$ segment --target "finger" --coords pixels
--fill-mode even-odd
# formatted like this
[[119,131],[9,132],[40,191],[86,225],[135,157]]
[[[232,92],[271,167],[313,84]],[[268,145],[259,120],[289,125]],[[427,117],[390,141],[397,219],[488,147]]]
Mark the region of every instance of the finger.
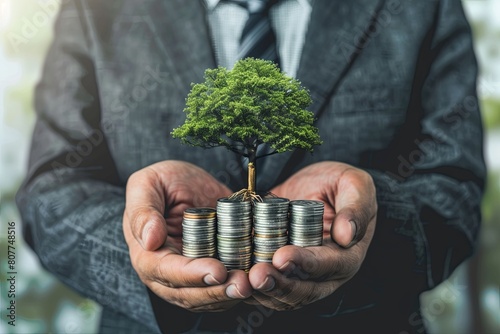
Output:
[[366,224],[361,224],[364,222],[363,218],[357,217],[356,216],[358,213],[356,207],[345,207],[336,214],[330,229],[330,235],[332,240],[342,247],[348,248],[355,244],[359,240],[360,236],[364,235],[364,231],[359,226],[363,226],[366,231]]
[[153,292],[162,298],[176,305],[192,311],[216,311],[226,309],[240,300],[245,299],[251,296],[252,289],[248,281],[247,275],[244,271],[238,270],[229,272],[226,283],[210,286],[205,286],[207,285],[192,287],[172,288],[164,285],[158,282],[153,282],[150,286]]
[[361,256],[358,250],[349,250],[341,248],[330,240],[325,237],[323,246],[307,247],[299,247],[291,245],[284,246],[276,251],[273,257],[273,266],[280,272],[287,277],[303,280],[317,281],[337,279],[342,279],[348,277],[357,270]]
[[372,180],[368,173],[353,169],[345,172],[339,181],[338,193],[335,199],[335,207],[337,211],[330,230],[332,240],[344,248],[348,248],[360,241],[365,235],[368,225],[374,218],[376,214],[376,203],[375,188]]
[[168,250],[160,250],[159,252],[142,256],[142,260],[138,264],[139,270],[147,275],[149,280],[157,282],[166,286],[174,288],[191,287],[203,287],[211,285],[219,285],[226,281],[228,274],[226,269],[220,261],[212,258],[202,258],[196,259],[185,257]]
[[257,292],[253,295],[255,299],[267,307],[278,310],[293,310],[301,307],[323,298],[333,293],[340,284],[335,282],[322,283],[320,282],[296,279],[292,279],[281,273],[270,264],[262,263],[254,265],[249,273],[249,279],[252,286]]
[[244,300],[244,302],[245,304],[257,306],[262,304],[261,302],[255,299],[255,294],[259,293],[254,291],[254,293],[248,298]]
[[133,235],[145,250],[152,251],[157,249],[163,245],[167,235],[167,229],[164,217],[165,203],[164,195],[161,183],[159,177],[153,169],[147,168],[133,174],[129,179],[127,183],[126,194],[126,206],[125,210]]
[[[234,300],[247,298],[252,294],[252,289],[245,272],[235,270],[228,273],[220,261],[210,258],[192,259],[181,256],[168,246],[153,252],[144,251],[132,235],[129,227],[125,226],[124,233],[130,248],[131,263],[138,273],[141,281],[149,287],[158,295],[168,301],[175,298],[178,290],[195,289],[191,292],[218,285],[219,289],[212,289],[201,295],[202,300],[195,303],[185,300],[193,306],[208,303],[224,300]],[[213,296],[224,295],[223,297],[208,299],[210,292]],[[227,306],[220,305],[222,310]],[[216,295],[215,291],[221,292]],[[182,295],[178,298],[182,299]]]

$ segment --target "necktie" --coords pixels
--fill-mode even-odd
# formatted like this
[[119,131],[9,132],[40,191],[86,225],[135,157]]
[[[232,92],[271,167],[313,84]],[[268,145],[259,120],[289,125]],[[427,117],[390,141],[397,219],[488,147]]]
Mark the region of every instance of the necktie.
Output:
[[[248,19],[243,29],[241,37],[238,55],[238,59],[243,59],[249,57],[258,58],[273,61],[279,65],[279,58],[276,45],[276,38],[271,26],[269,18],[269,8],[279,0],[226,0],[239,5],[247,9],[249,14]],[[268,154],[272,151],[268,144],[260,144],[257,150],[257,156],[264,156]],[[243,165],[246,166],[247,158],[242,158]],[[264,167],[263,161],[259,160],[258,165]]]
[[243,29],[240,41],[240,45],[238,55],[238,59],[242,59],[248,57],[259,58],[274,61],[272,62],[279,63],[276,45],[276,39],[269,18],[269,9],[277,0],[231,0],[240,5],[248,10],[249,16],[247,21]]

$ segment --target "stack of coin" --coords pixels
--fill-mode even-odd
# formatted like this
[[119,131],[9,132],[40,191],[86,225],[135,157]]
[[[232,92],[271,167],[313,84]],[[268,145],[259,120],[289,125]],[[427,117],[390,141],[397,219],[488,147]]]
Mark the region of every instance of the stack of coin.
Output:
[[217,202],[217,249],[219,260],[224,263],[228,270],[237,269],[248,271],[251,266],[252,244],[252,205],[251,201],[243,201],[226,198],[220,198]]
[[272,258],[276,250],[287,244],[288,238],[287,234],[289,218],[289,199],[277,197],[271,197],[267,198],[263,198],[262,202],[258,201],[254,203],[253,215],[254,231],[253,244],[254,242],[254,263],[268,262],[272,262]]
[[294,200],[290,202],[290,219],[289,242],[290,244],[304,247],[311,246],[318,246],[322,245],[323,231],[323,222],[324,204],[322,201],[310,200]]
[[184,211],[182,226],[183,230],[182,243],[182,254],[187,257],[195,258],[206,257],[216,257],[216,244],[215,240],[216,230],[216,210],[213,208],[200,207],[202,208],[189,208]]

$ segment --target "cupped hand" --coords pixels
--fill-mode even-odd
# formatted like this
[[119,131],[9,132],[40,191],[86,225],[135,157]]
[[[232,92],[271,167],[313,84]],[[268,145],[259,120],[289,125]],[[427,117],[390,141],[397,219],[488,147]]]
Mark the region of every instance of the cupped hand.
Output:
[[374,233],[377,213],[376,192],[371,176],[367,173],[347,164],[332,162],[321,162],[306,167],[272,190],[275,195],[293,200],[300,199],[320,200],[325,204],[323,240],[322,246],[302,247],[287,245],[276,251],[273,257],[272,264],[260,263],[253,266],[249,273],[249,279],[252,286],[256,291],[247,303],[259,303],[274,310],[289,310],[299,308],[331,295],[343,284],[353,277],[359,269],[364,259]]
[[228,273],[221,261],[211,258],[194,259],[182,256],[182,222],[184,210],[190,207],[215,207],[217,199],[231,194],[230,190],[201,168],[189,163],[178,161],[165,161],[154,164],[136,172],[129,178],[126,190],[126,204],[123,220],[123,230],[129,249],[131,261],[141,280],[152,291],[167,302],[192,311],[224,311],[252,294],[252,290],[246,272],[235,270]]

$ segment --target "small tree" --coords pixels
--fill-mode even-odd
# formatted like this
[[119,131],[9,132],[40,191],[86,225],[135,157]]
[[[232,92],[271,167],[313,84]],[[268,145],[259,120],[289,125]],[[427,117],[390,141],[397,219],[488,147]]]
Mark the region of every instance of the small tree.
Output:
[[[314,114],[304,109],[312,103],[309,93],[297,80],[287,76],[273,62],[252,58],[246,58],[237,62],[232,70],[221,67],[206,70],[204,76],[205,82],[194,84],[187,97],[185,111],[187,118],[184,124],[174,129],[171,134],[175,138],[180,138],[183,143],[204,148],[224,147],[240,155],[248,158],[248,188],[236,193],[246,199],[255,197],[255,165],[257,160],[266,156],[291,150],[295,148],[301,148],[312,152],[314,146],[322,143],[319,137],[318,130],[314,125]],[[269,144],[271,151],[260,156],[256,155],[258,147],[265,143]]]

